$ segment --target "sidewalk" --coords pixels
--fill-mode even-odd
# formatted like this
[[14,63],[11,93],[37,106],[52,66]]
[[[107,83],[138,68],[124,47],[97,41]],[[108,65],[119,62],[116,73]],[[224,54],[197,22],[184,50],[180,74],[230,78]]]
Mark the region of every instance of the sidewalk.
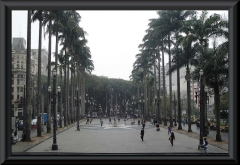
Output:
[[[53,134],[53,130],[51,130],[51,133],[42,132],[42,137],[36,137],[38,136],[31,137],[32,142],[21,142],[23,141],[18,142],[14,145],[12,145],[12,153],[17,152],[25,152],[31,148],[41,143],[50,138],[52,138]],[[71,124],[66,127],[61,127],[63,128],[58,127],[56,133],[57,134],[58,134],[71,128],[75,126],[76,126],[77,122],[76,122],[72,124]],[[80,123],[86,120],[81,118]]]
[[[220,148],[228,151],[228,142],[224,141],[220,142],[217,141],[211,137],[207,136],[206,138],[209,144],[213,145]],[[195,132],[189,132],[183,129],[182,130],[178,130],[178,128],[176,127],[172,127],[172,131],[175,132],[179,132],[177,133],[183,134],[192,138],[200,140],[199,139],[199,134]],[[168,129],[168,126],[164,126],[162,123],[160,126],[162,128]]]

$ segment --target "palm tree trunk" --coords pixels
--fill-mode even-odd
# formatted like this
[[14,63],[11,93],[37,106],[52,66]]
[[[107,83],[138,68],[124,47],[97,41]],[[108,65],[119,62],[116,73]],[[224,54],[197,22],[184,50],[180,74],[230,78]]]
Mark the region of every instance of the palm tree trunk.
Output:
[[[38,108],[37,113],[38,111],[37,124],[37,136],[42,136],[41,121],[41,114],[40,116],[41,108],[41,102],[42,104],[41,97],[41,90],[40,90],[42,86],[41,85],[41,52],[42,42],[41,44],[42,40],[42,18],[40,18],[39,21],[39,38],[38,55]],[[42,17],[42,11],[38,11],[40,12],[40,17]]]
[[[214,103],[216,118],[215,116],[216,120],[216,141],[222,141],[221,137],[220,124],[220,102],[219,87],[218,82],[215,82],[214,85]],[[215,76],[215,80],[217,80],[217,76]]]
[[147,102],[148,106],[147,105],[148,109],[148,113],[147,116],[148,114],[148,119],[150,119],[150,107],[151,103],[150,105],[151,96],[150,89],[152,87],[148,87],[147,93],[148,91],[148,97],[146,98],[148,98]]
[[[182,129],[181,120],[182,122],[181,115],[181,101],[180,86],[180,77],[179,68],[178,64],[179,65],[178,57],[179,55],[177,51],[177,61],[176,59],[177,65],[177,97],[178,111],[178,128],[179,130]],[[178,50],[178,46],[177,44],[177,48]]]
[[66,97],[67,95],[67,111],[68,121],[68,125],[69,125],[71,121],[70,120],[70,111],[69,98],[70,98],[69,91],[69,57],[67,57],[67,62],[66,60],[67,64],[67,85],[66,83],[67,87],[66,86],[67,93]]
[[[140,104],[138,102],[138,117],[141,118],[140,109]],[[139,86],[138,84],[137,91],[137,98],[139,99],[140,95],[139,92],[140,92],[139,89],[140,91]]]
[[73,118],[74,110],[73,106],[74,102],[74,88],[73,77],[73,73],[71,70],[71,122],[73,125],[74,119]]
[[25,105],[26,109],[25,108],[26,113],[24,113],[24,117],[25,121],[24,122],[24,126],[26,133],[25,141],[31,141],[31,137],[30,135],[31,131],[30,130],[31,116],[30,97],[30,80],[31,72],[30,74],[31,68],[31,10],[28,10],[28,16],[27,33],[27,51],[26,68],[26,107]]
[[[154,99],[157,94],[156,90],[157,92],[157,87],[156,84],[157,86],[157,81],[156,76],[157,78],[156,73],[157,75],[156,70],[156,57],[155,55],[154,64],[154,89],[153,87],[154,97],[153,97]],[[154,108],[155,112],[155,117],[157,117],[159,112],[157,110],[157,105],[155,102],[154,106],[155,104]],[[152,115],[153,117],[153,114]]]
[[80,67],[80,89],[81,103],[80,113],[79,113],[82,118],[84,115],[84,106],[85,94],[85,90],[84,75],[84,69]]
[[[50,85],[51,74],[51,31],[52,21],[51,19],[52,11],[50,11],[49,29],[49,38],[48,53],[48,88],[51,84]],[[51,131],[51,104],[50,97],[48,97],[47,103],[48,107],[47,114],[48,114],[47,117],[47,133],[50,133]]]
[[68,100],[67,93],[67,88],[66,84],[67,80],[65,79],[67,79],[66,70],[66,49],[65,51],[65,57],[64,72],[64,96],[65,94],[64,101],[64,126],[66,127],[68,125],[67,122],[67,98]]
[[[58,22],[59,18],[58,13],[59,13],[57,10],[57,16],[56,21],[57,25],[56,36],[56,40],[55,55],[55,68],[57,73],[58,73],[57,70],[58,66],[57,68],[58,58]],[[55,76],[55,86],[57,89],[57,76]],[[56,108],[53,112],[52,110],[52,113],[57,112],[57,105]],[[62,123],[63,122],[60,122],[60,128]],[[62,120],[61,116],[61,112],[60,115],[61,120]],[[62,91],[61,94],[62,96]],[[61,104],[60,105],[61,107]]]
[[[170,113],[169,111],[170,119],[170,126],[173,127],[173,123],[172,112],[172,74],[173,73],[169,72],[169,109]],[[169,55],[169,70],[171,67],[171,61],[170,46],[170,34],[168,34],[168,41]]]
[[166,101],[166,94],[165,79],[165,70],[164,57],[163,42],[163,37],[162,40],[162,60],[163,74],[163,103],[164,117],[164,126],[167,126],[167,116]]
[[[159,93],[159,97],[160,97],[161,94],[161,73],[160,58],[160,51],[158,46],[158,79]],[[159,106],[158,104],[159,108],[157,120],[158,119],[160,120],[156,122],[159,122],[159,124],[162,124],[162,113],[161,102],[162,102],[161,98],[159,98],[158,98],[159,100]]]
[[192,132],[191,127],[191,95],[190,91],[191,93],[190,86],[190,75],[189,64],[187,63],[186,77],[187,83],[187,96],[188,110],[187,109],[188,115],[188,132]]
[[144,118],[146,122],[147,119],[147,90],[146,77],[146,73],[144,76],[144,101],[145,99],[144,106]]

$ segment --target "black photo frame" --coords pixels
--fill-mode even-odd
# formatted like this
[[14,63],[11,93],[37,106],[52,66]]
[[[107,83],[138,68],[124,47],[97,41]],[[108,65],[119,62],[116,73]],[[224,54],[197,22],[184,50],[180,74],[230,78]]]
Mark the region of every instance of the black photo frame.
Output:
[[[74,0],[66,1],[52,0],[44,1],[36,0],[32,1],[22,0],[0,0],[0,78],[0,130],[1,134],[0,147],[0,163],[3,164],[11,163],[16,164],[20,162],[21,164],[48,163],[58,164],[85,163],[122,163],[126,162],[139,164],[142,163],[182,163],[186,164],[199,163],[209,163],[224,164],[229,163],[238,164],[238,127],[237,123],[238,111],[237,97],[238,81],[238,67],[237,62],[239,49],[238,42],[238,22],[239,0],[196,0],[192,1],[188,0],[150,0],[152,1],[142,0],[137,1],[131,0],[114,1],[112,0]],[[69,156],[61,156],[61,160],[56,156],[11,156],[10,129],[6,129],[11,125],[10,119],[11,113],[11,86],[9,85],[11,81],[11,32],[11,10],[27,10],[30,9],[54,9],[65,10],[69,9],[84,10],[159,10],[173,9],[196,10],[229,10],[229,29],[230,33],[229,40],[229,105],[229,156],[198,157],[192,156],[184,157],[170,156],[166,155],[161,158],[147,155],[145,156],[141,155],[141,158],[137,156],[109,156],[105,157],[99,156],[78,158]]]

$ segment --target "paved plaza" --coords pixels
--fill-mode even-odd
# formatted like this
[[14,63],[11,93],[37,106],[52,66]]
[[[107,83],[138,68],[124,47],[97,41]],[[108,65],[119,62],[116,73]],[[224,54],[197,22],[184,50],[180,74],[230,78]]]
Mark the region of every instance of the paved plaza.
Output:
[[[100,119],[98,118],[94,118],[91,124],[86,124],[86,121],[84,119],[80,124],[80,131],[77,131],[76,127],[76,123],[71,127],[57,134],[57,138],[58,150],[52,150],[53,138],[51,137],[31,147],[24,152],[26,154],[33,155],[46,154],[44,155],[75,154],[166,154],[164,155],[178,154],[203,155],[204,152],[203,149],[198,149],[199,139],[193,138],[183,134],[174,131],[176,139],[173,146],[171,144],[168,139],[169,137],[168,132],[166,128],[161,127],[160,131],[156,131],[156,127],[148,122],[146,123],[145,130],[144,140],[142,141],[140,137],[140,131],[142,126],[137,124],[137,120],[132,126],[130,120],[127,120],[125,125],[123,118],[114,126],[114,122],[112,119],[112,123],[109,124],[108,118],[103,119],[103,125],[101,128]],[[228,150],[209,144],[208,149],[209,155],[228,154]]]

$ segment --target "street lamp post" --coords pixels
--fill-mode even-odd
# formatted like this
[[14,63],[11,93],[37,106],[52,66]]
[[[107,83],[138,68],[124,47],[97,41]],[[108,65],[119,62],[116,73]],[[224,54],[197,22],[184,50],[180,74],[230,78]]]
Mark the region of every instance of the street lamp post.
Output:
[[61,94],[60,96],[61,88],[60,86],[57,87],[58,95],[58,110],[60,114],[60,120],[59,118],[60,128],[62,128],[62,119],[61,106],[61,100],[60,102],[61,98]]
[[199,141],[198,150],[201,146],[202,149],[203,145],[203,133],[204,119],[203,121],[204,115],[204,107],[203,109],[204,103],[204,95],[203,80],[202,76],[203,74],[203,70],[201,69],[199,73],[200,75],[200,137]]
[[77,130],[80,131],[79,122],[79,103],[78,90],[78,86],[76,90],[77,90]]
[[[56,135],[57,122],[56,117],[56,87],[55,83],[56,79],[56,72],[55,67],[52,71],[53,79],[53,93],[49,95],[53,97],[53,108],[52,106],[54,115],[53,126],[53,139],[52,150],[58,150],[57,140]],[[51,93],[52,90],[50,85],[48,88],[48,92]]]
[[174,103],[175,115],[175,121],[174,126],[177,126],[176,121],[176,106],[175,93],[174,94]]

